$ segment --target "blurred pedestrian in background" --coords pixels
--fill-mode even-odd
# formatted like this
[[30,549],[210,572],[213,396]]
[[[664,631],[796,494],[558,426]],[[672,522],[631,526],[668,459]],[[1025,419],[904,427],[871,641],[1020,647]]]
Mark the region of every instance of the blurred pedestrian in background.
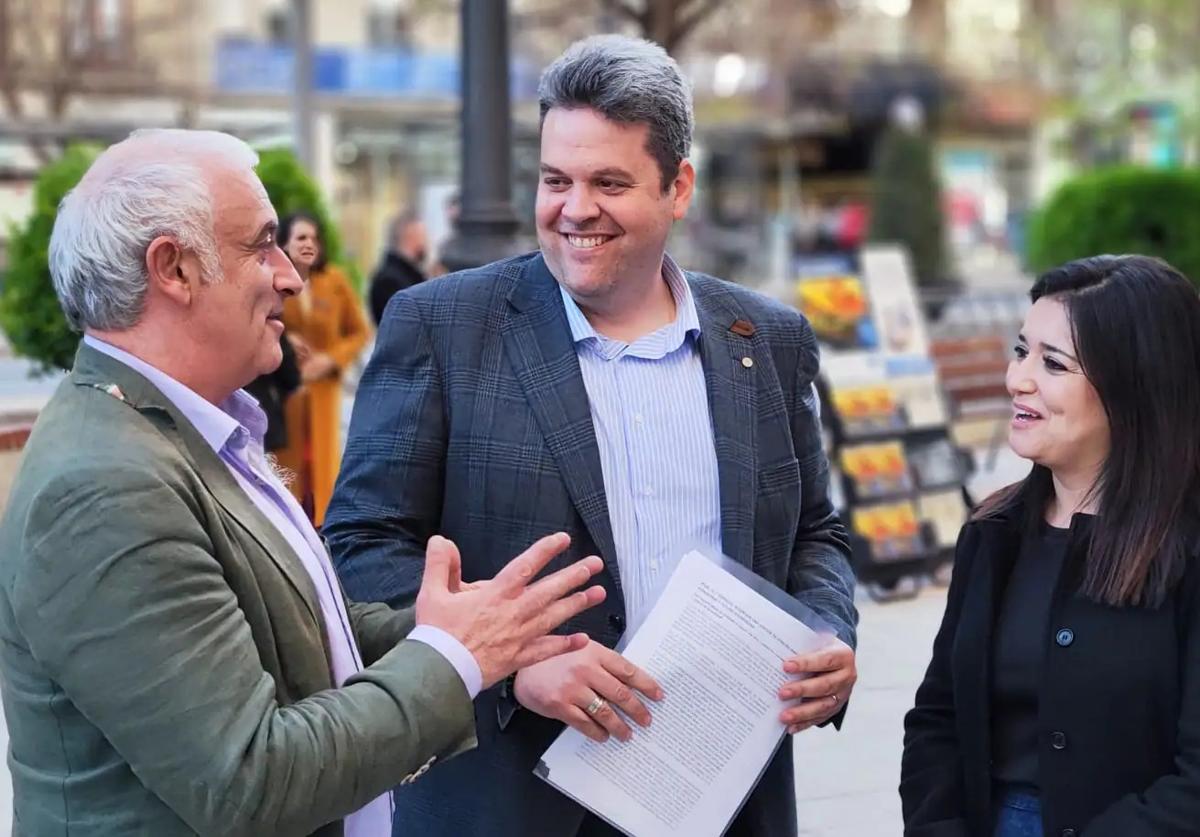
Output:
[[343,270],[326,263],[319,222],[309,213],[295,213],[280,220],[278,240],[304,281],[303,291],[285,302],[284,319],[286,334],[296,351],[303,387],[286,402],[287,447],[278,452],[279,464],[294,474],[290,489],[310,513],[315,525],[321,526],[340,463],[340,440],[342,371],[354,361],[369,338],[369,329],[359,300]]
[[267,419],[267,428],[264,436],[263,445],[266,452],[274,454],[287,446],[287,432],[284,408],[287,399],[301,386],[301,375],[294,348],[285,333],[280,339],[281,362],[278,368],[272,372],[261,375],[244,387],[258,402]]
[[390,223],[387,249],[371,280],[369,298],[372,316],[376,327],[381,322],[387,303],[395,293],[424,281],[427,277],[423,271],[429,250],[428,234],[424,223],[415,215],[403,214]]

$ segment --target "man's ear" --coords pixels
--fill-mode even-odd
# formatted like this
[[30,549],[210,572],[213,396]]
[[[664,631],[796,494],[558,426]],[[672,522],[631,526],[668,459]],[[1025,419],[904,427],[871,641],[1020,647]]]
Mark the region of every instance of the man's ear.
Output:
[[147,250],[146,259],[148,278],[148,290],[161,294],[177,304],[185,306],[190,305],[201,283],[201,274],[199,260],[191,253],[181,248],[174,238],[167,236],[161,236],[152,241]]
[[680,164],[678,172],[672,184],[674,188],[673,203],[673,216],[675,220],[680,220],[685,217],[694,193],[694,188],[696,172],[689,160],[683,159]]

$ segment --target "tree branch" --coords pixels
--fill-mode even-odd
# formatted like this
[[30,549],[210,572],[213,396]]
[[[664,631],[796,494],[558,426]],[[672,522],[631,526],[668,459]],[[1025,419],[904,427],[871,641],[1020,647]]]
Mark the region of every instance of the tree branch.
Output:
[[702,22],[724,4],[724,0],[705,0],[688,14],[687,7],[681,10],[677,21],[672,33],[672,48],[680,43]]
[[625,17],[635,22],[644,27],[648,18],[648,7],[644,7],[640,10],[629,3],[628,0],[601,0],[602,4],[610,11]]
[[513,13],[513,25],[522,29],[555,28],[560,27],[577,16],[578,12],[564,4],[564,5],[552,8],[532,9]]

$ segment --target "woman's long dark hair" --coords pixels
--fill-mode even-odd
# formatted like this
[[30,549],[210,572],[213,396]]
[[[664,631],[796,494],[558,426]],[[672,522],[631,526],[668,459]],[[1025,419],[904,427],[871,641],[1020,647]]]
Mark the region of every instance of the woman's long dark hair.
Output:
[[[1097,256],[1070,262],[1042,274],[1030,291],[1033,302],[1048,296],[1064,304],[1082,369],[1105,407],[1112,445],[1092,495],[1098,506],[1081,589],[1091,599],[1111,605],[1159,605],[1182,572],[1200,514],[1200,294],[1184,276],[1161,260],[1143,256]],[[987,499],[975,517],[989,517],[1022,507],[1028,525],[1040,521],[1054,492],[1050,470],[1035,464],[1027,478]]]
[[310,271],[316,273],[325,268],[328,263],[324,241],[324,230],[319,220],[311,213],[302,211],[287,214],[280,219],[276,235],[276,240],[281,248],[286,251],[286,246],[291,237],[294,225],[299,221],[309,222],[317,232],[317,257]]

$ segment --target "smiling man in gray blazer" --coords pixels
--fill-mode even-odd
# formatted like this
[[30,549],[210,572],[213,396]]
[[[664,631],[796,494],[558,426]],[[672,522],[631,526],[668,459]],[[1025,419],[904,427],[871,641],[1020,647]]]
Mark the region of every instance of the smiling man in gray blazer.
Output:
[[[541,82],[541,176],[536,203],[540,251],[404,291],[391,301],[359,391],[341,476],[324,526],[341,578],[354,596],[399,604],[412,601],[424,566],[421,544],[431,532],[443,532],[460,543],[467,580],[493,573],[507,548],[548,527],[571,532],[576,550],[601,554],[608,601],[571,624],[594,639],[586,649],[523,670],[477,702],[481,746],[424,783],[397,791],[397,833],[445,837],[572,837],[613,832],[532,774],[539,756],[566,722],[597,740],[632,733],[621,714],[642,723],[652,716],[660,685],[611,649],[631,620],[644,611],[655,583],[671,572],[686,546],[698,545],[726,554],[819,612],[838,634],[821,653],[789,661],[789,670],[815,676],[783,687],[780,699],[806,698],[799,706],[779,705],[781,720],[792,731],[840,717],[854,682],[855,613],[846,532],[830,504],[813,383],[819,359],[812,331],[799,313],[732,284],[681,270],[665,251],[668,234],[692,199],[695,172],[687,159],[693,125],[690,93],[675,64],[657,45],[608,35],[577,43],[547,70]],[[797,832],[791,746],[783,746],[729,833],[787,837]]]

